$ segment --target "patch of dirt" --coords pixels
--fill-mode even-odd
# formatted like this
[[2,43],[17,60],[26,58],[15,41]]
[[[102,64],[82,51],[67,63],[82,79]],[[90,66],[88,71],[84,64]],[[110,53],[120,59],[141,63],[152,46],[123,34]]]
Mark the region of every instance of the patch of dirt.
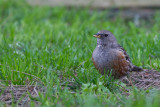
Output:
[[[145,69],[144,71],[138,72],[131,72],[130,77],[129,75],[130,80],[134,86],[135,86],[140,89],[157,88],[156,89],[160,90],[160,72],[159,72],[155,70],[149,70]],[[129,86],[132,84],[129,82],[125,80],[127,79],[124,79],[120,80],[128,86]]]
[[[23,85],[19,86],[15,86],[11,85],[11,86],[4,88],[0,87],[0,101],[5,103],[7,105],[11,105],[13,103],[19,105],[19,106],[28,107],[30,106],[30,103],[29,103],[31,99],[29,98],[36,98],[38,95],[38,91],[42,92],[46,91],[44,89],[39,87],[39,86],[26,85],[26,86]],[[35,105],[40,105],[38,104],[40,103],[35,101]],[[28,94],[29,92],[30,94],[30,95]]]
[[[30,104],[31,98],[33,102],[34,100],[35,106],[36,106],[40,105],[40,101],[39,103],[36,99],[39,95],[38,96],[38,92],[44,93],[45,95],[46,88],[41,86],[33,85],[24,85],[18,86],[14,85],[10,85],[10,86],[3,88],[4,87],[0,87],[0,101],[8,106],[9,106],[14,103],[15,104],[18,106],[29,107],[30,107]],[[122,82],[126,84],[126,86],[131,86],[131,82],[133,86],[135,86],[140,89],[144,89],[155,88],[160,90],[160,72],[159,72],[155,70],[143,70],[145,71],[137,72],[131,72],[130,76],[128,77],[131,78],[126,80],[126,78],[121,79]],[[123,94],[127,95],[128,97],[129,93],[129,90],[125,88],[122,90],[121,90]],[[78,85],[71,84],[67,84],[69,85],[67,86],[71,88],[69,89],[73,89],[73,85],[74,87],[78,87]]]

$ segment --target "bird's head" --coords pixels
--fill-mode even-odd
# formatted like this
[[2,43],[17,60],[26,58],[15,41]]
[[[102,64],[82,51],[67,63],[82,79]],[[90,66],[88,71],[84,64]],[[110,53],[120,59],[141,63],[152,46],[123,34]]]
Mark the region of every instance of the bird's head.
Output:
[[96,34],[92,35],[97,38],[97,45],[107,46],[111,46],[115,44],[117,44],[117,40],[116,39],[112,33],[106,30],[102,30],[100,31]]

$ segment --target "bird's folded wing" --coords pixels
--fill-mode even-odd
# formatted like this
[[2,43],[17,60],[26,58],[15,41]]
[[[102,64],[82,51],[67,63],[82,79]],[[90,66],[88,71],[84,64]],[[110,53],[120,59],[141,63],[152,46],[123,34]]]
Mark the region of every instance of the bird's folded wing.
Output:
[[129,56],[125,50],[122,46],[118,45],[118,47],[120,50],[121,51],[124,53],[126,60],[130,62],[131,63],[132,63]]

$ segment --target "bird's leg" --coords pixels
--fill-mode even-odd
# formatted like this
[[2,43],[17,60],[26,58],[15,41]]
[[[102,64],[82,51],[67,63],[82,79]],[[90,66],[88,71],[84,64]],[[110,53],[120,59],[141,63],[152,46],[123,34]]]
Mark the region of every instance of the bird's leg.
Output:
[[129,83],[132,87],[133,85],[130,74],[127,74],[127,78],[129,82]]

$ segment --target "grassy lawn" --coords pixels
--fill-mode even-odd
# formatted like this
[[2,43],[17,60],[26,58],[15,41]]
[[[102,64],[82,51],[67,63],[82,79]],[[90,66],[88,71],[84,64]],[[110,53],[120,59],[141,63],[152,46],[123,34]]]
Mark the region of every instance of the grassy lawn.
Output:
[[[94,106],[108,106],[110,107],[115,106],[138,107],[160,107],[160,91],[155,89],[141,90],[134,87],[126,87],[124,84],[110,78],[106,78],[98,73],[93,64],[91,59],[92,53],[96,45],[96,39],[92,37],[92,35],[103,29],[113,32],[119,43],[126,49],[132,60],[132,63],[145,69],[155,69],[160,72],[160,15],[158,11],[151,21],[140,19],[138,27],[136,26],[133,20],[126,20],[118,15],[113,20],[108,17],[108,10],[103,10],[83,8],[47,7],[39,7],[37,6],[33,7],[22,1],[17,1],[13,0],[9,2],[9,0],[1,0],[0,3],[0,88],[3,87],[13,85],[36,85],[41,87],[45,87],[45,93],[38,91],[38,97],[31,98],[30,104],[34,107],[34,102],[40,102],[40,106],[87,106],[85,107]],[[121,91],[122,89],[119,84],[123,85],[126,89],[130,90],[127,95]],[[0,102],[2,105],[5,102]],[[0,95],[2,95],[1,91]]]

